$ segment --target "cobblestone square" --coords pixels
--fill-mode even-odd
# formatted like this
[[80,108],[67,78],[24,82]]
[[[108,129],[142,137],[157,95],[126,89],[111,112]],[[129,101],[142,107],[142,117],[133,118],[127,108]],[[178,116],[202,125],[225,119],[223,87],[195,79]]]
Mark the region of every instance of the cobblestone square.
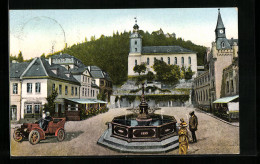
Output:
[[[97,144],[99,138],[107,128],[106,122],[110,122],[115,116],[130,114],[130,111],[127,111],[126,108],[114,108],[116,109],[111,109],[107,112],[82,121],[69,121],[65,123],[66,139],[62,142],[58,142],[54,136],[41,141],[36,145],[31,145],[27,140],[20,143],[15,142],[12,137],[14,128],[20,124],[12,124],[10,138],[11,136],[11,156],[98,156],[121,155],[138,155],[140,154],[124,153],[117,152],[101,146]],[[188,122],[190,111],[194,110],[198,118],[198,129],[196,132],[198,143],[190,143],[188,151],[188,155],[201,154],[239,154],[239,128],[238,123],[234,124],[231,124],[211,116],[211,115],[205,113],[194,108],[182,107],[162,107],[162,109],[155,112],[159,114],[173,115],[179,123],[180,118],[184,118],[185,121]],[[167,153],[161,154],[154,154],[157,155],[178,155],[178,148]],[[141,155],[147,155],[146,153]]]

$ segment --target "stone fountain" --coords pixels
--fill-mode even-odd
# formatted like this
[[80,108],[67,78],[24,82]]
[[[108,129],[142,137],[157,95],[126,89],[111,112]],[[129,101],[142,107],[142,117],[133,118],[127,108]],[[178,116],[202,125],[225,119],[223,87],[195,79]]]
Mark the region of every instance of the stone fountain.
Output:
[[108,124],[108,129],[104,133],[99,139],[97,143],[101,145],[120,152],[143,153],[161,153],[169,151],[174,149],[178,147],[178,138],[177,129],[176,125],[177,123],[176,119],[172,116],[157,114],[148,112],[149,107],[145,100],[144,91],[144,84],[142,84],[142,89],[141,102],[139,106],[139,112],[137,115],[136,113],[114,117],[111,123]]

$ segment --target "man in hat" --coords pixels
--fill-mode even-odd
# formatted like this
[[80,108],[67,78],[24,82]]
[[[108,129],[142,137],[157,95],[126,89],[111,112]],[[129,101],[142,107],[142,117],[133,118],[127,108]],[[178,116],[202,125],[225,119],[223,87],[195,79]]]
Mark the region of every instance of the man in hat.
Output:
[[46,117],[45,117],[42,125],[42,129],[45,131],[47,128],[49,122],[53,120],[51,116],[50,117],[50,113],[48,110],[46,113]]
[[185,122],[183,118],[181,118],[180,121],[181,121],[180,126],[180,128],[178,132],[179,138],[179,154],[187,154],[187,151],[189,147],[188,142],[188,135],[187,126],[188,126],[186,122]]
[[198,119],[196,115],[195,116],[194,111],[193,111],[188,114],[190,114],[189,123],[189,128],[192,134],[192,140],[194,143],[197,142],[195,131],[197,130],[198,123]]

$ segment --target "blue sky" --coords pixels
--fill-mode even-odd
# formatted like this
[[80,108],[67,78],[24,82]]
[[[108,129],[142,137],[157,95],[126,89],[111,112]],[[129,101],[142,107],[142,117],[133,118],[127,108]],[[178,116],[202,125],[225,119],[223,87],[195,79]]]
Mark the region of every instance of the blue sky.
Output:
[[[22,51],[24,58],[28,59],[39,56],[43,53],[47,54],[51,52],[53,47],[55,52],[64,48],[65,42],[70,46],[74,44],[83,42],[86,36],[89,41],[91,36],[98,38],[103,34],[110,37],[115,31],[123,32],[124,30],[131,31],[134,24],[134,17],[137,17],[139,29],[150,32],[158,30],[161,28],[166,33],[175,33],[177,37],[181,37],[185,40],[191,40],[193,43],[209,47],[211,46],[211,42],[215,40],[215,35],[214,31],[217,23],[218,9],[216,8],[186,8],[184,9],[105,9],[99,10],[95,9],[83,10],[10,10],[9,14],[10,42],[10,54],[15,55]],[[238,38],[238,14],[237,8],[220,8],[222,19],[226,29],[226,34],[227,38]]]

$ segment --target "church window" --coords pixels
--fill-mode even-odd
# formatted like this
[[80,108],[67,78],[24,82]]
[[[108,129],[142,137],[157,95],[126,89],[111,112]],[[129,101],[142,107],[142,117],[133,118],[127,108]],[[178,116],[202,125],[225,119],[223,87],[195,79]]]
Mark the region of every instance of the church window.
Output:
[[177,57],[175,57],[175,64],[177,64]]
[[149,58],[147,58],[147,65],[149,65]]
[[137,65],[137,60],[135,60],[135,65]]
[[228,80],[226,85],[227,91],[228,94],[229,92],[229,82]]
[[137,48],[135,48],[135,52],[137,52]]
[[168,64],[170,64],[170,57],[168,57]]
[[184,57],[182,57],[181,60],[182,65],[184,65]]
[[191,64],[191,57],[187,58],[189,59],[189,64]]
[[221,44],[222,49],[223,48],[225,47],[225,43],[223,41]]
[[163,57],[161,57],[161,61],[163,61]]
[[135,45],[137,45],[137,41],[135,41]]

